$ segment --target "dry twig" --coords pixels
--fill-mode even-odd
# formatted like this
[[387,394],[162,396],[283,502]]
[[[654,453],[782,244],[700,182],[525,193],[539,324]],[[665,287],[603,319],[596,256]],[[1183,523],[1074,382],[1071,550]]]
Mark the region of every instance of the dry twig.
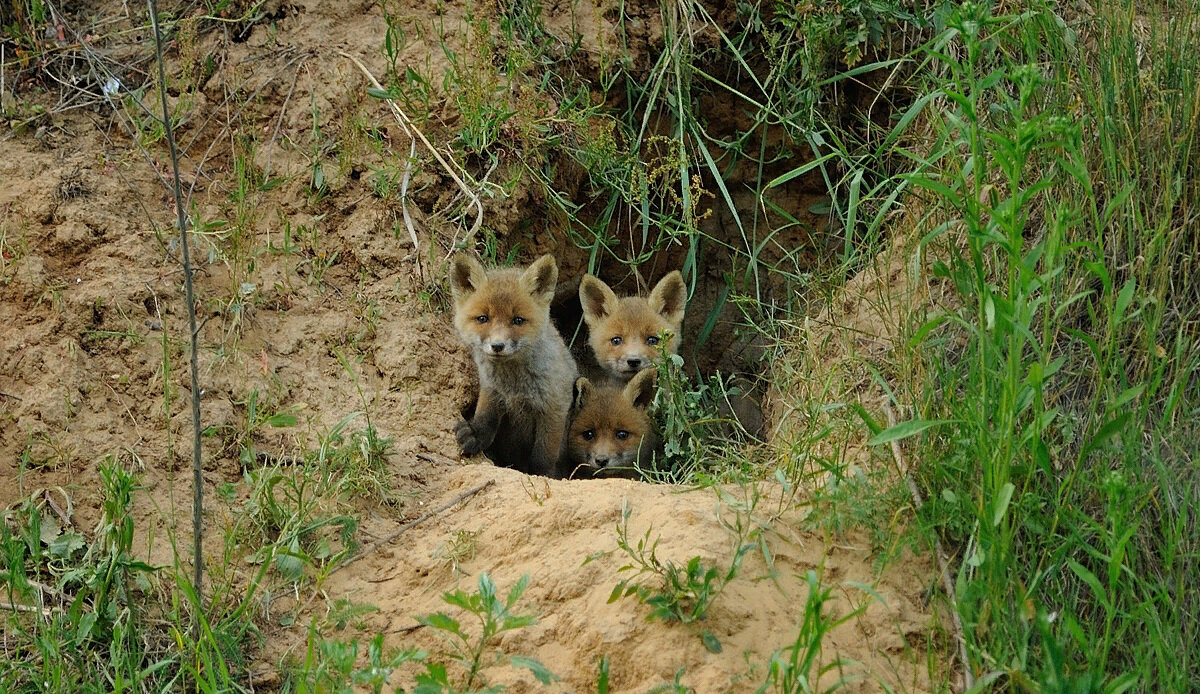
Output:
[[[385,99],[396,119],[410,139],[410,157],[406,165],[405,178],[402,182],[402,210],[415,249],[419,249],[416,233],[408,214],[406,197],[408,177],[410,173],[412,158],[415,154],[415,145],[414,136],[420,140],[470,200],[476,211],[475,221],[464,239],[464,243],[472,239],[482,224],[483,208],[478,195],[468,187],[458,173],[391,98]],[[370,71],[355,57],[343,51],[338,51],[341,55],[355,64],[377,90],[382,92],[386,91]]]
[[391,534],[373,543],[340,565],[329,571],[328,576],[346,567],[383,546],[391,542],[407,531],[428,520],[443,511],[480,492],[494,484],[495,480],[490,480],[461,494],[448,502],[426,513],[414,520],[406,524]]

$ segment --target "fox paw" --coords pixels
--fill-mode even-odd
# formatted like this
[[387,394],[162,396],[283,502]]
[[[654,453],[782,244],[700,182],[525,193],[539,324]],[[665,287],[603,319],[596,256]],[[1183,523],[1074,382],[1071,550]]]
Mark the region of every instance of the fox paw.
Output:
[[476,432],[472,427],[470,422],[466,420],[461,420],[456,427],[455,432],[457,441],[463,453],[467,455],[473,455],[482,451],[483,447]]

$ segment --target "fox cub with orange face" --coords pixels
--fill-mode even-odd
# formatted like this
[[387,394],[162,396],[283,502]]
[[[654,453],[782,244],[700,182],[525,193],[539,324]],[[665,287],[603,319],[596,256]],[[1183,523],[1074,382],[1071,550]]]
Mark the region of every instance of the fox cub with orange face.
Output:
[[598,385],[583,377],[576,379],[563,467],[570,476],[581,477],[592,476],[597,477],[636,476],[637,469],[651,466],[656,452],[660,452],[660,437],[647,411],[655,393],[656,370],[648,369],[639,373],[623,386],[615,382]]
[[652,366],[660,348],[661,335],[665,332],[671,334],[665,350],[670,354],[677,354],[686,303],[686,289],[680,271],[673,271],[660,280],[648,297],[618,297],[606,283],[589,274],[584,276],[578,289],[585,321],[589,330],[589,343],[599,363],[610,375],[626,383],[637,373]]
[[449,280],[455,304],[455,325],[461,338],[470,348],[479,373],[480,389],[473,417],[458,424],[455,437],[466,455],[482,452],[497,464],[534,474],[557,477],[577,367],[560,335],[550,320],[549,310],[557,281],[558,269],[553,256],[544,255],[527,268],[485,270],[479,262],[464,254],[454,258]]

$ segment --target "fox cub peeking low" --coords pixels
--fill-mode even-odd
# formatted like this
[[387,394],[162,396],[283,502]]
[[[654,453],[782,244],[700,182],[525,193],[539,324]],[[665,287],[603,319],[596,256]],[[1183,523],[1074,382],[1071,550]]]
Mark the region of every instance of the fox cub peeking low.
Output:
[[477,260],[465,255],[455,256],[449,278],[455,305],[455,326],[461,338],[470,348],[479,373],[480,391],[473,416],[456,427],[457,441],[466,455],[482,452],[495,463],[529,473],[557,477],[577,367],[558,331],[550,321],[549,310],[559,274],[553,256],[544,255],[525,269],[515,268],[486,270]]
[[576,379],[563,467],[570,477],[594,477],[636,476],[635,462],[641,468],[649,467],[660,447],[660,437],[647,411],[655,393],[656,369],[646,369],[634,376],[627,385],[612,383],[596,385],[584,377]]
[[686,289],[680,271],[673,271],[662,278],[647,297],[632,297],[618,298],[611,288],[601,280],[589,274],[584,276],[578,289],[585,321],[589,330],[589,343],[600,366],[617,379],[627,382],[636,374],[652,365],[660,347],[660,335],[664,332],[671,333],[670,342],[666,345],[667,353],[677,354],[686,304]]

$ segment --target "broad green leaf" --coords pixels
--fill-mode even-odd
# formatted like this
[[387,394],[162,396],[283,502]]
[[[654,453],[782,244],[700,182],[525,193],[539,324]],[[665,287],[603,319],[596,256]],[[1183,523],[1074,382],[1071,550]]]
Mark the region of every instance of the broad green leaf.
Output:
[[83,644],[89,637],[98,619],[98,615],[92,611],[84,614],[80,617],[79,624],[76,630],[75,637],[75,643],[79,645]]
[[612,604],[622,597],[628,582],[623,579],[615,585],[607,601],[608,604]]
[[540,683],[545,684],[551,684],[560,678],[550,671],[536,659],[528,656],[515,655],[509,657],[508,660],[511,665],[529,670]]
[[882,431],[868,440],[867,444],[871,446],[880,445],[896,440],[900,440],[915,435],[933,427],[949,423],[954,420],[927,420],[915,419],[899,423]]
[[993,527],[997,527],[1000,523],[1006,513],[1011,501],[1012,496],[1015,490],[1015,486],[1011,482],[1007,482],[997,491],[992,520]]
[[418,618],[419,622],[427,626],[443,631],[458,635],[462,634],[461,627],[458,621],[443,613],[434,613]]
[[73,531],[67,531],[59,536],[49,543],[48,549],[52,555],[62,558],[69,558],[72,554],[87,545],[84,538]]
[[1112,608],[1106,591],[1097,577],[1089,570],[1074,560],[1068,558],[1067,563],[1073,572],[1090,587],[1106,610],[1111,611]]
[[266,420],[271,426],[279,428],[294,426],[297,422],[297,416],[290,414],[276,414]]

